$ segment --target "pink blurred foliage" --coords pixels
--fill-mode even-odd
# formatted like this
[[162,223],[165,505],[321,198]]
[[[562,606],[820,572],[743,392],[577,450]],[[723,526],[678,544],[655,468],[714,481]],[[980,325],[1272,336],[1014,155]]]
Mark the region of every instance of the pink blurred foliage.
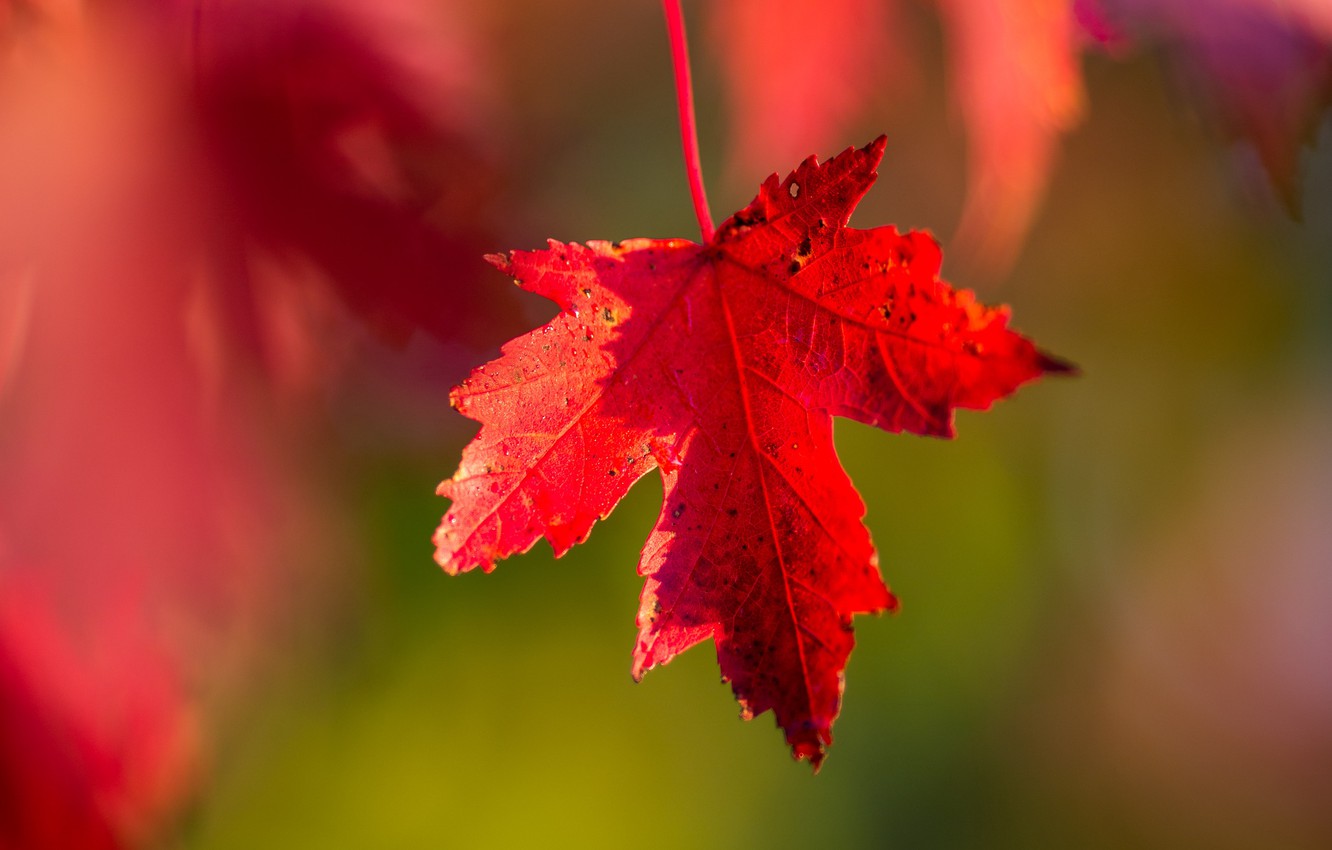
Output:
[[953,72],[953,92],[968,133],[968,190],[956,236],[957,246],[975,256],[977,266],[1008,270],[1030,226],[1056,159],[1059,139],[1080,121],[1084,112],[1084,96],[1078,56],[1079,43],[1071,8],[1067,0],[997,0],[985,4],[962,0],[939,0]]
[[[1080,60],[1089,45],[1122,59],[1139,43],[1158,44],[1223,133],[1251,141],[1278,188],[1292,200],[1298,188],[1299,143],[1312,137],[1323,109],[1332,101],[1332,2],[1312,0],[932,0],[940,18],[955,103],[967,135],[967,190],[954,243],[976,271],[999,278],[1011,267],[1033,221],[1058,158],[1059,142],[1087,113]],[[778,154],[789,160],[841,149],[843,128],[883,100],[878,95],[914,85],[920,45],[901,27],[902,0],[789,0],[771,5],[745,0],[720,0],[708,5],[714,46],[730,101],[733,169],[762,172],[776,166]]]
[[[899,27],[897,5],[877,0],[721,0],[710,5],[709,35],[718,60],[729,105],[731,171],[779,171],[817,151],[825,154],[845,147],[845,140],[838,138],[844,127],[865,109],[877,89],[882,93],[910,83],[913,64],[905,59],[908,42],[895,37]],[[735,177],[748,187],[763,175],[743,172]]]
[[1332,102],[1332,4],[1323,0],[1211,0],[1206,4],[1184,0],[1077,0],[1079,16],[1090,23],[1089,32],[1102,44],[1121,56],[1139,44],[1159,48],[1189,98],[1225,135],[1250,144],[1284,201],[1295,211],[1299,206],[1301,144],[1313,142],[1322,113]]
[[503,305],[469,287],[488,240],[484,206],[495,172],[483,151],[485,77],[463,31],[441,3],[286,0],[279,2],[33,2],[0,5],[0,470],[0,847],[135,847],[161,840],[207,779],[209,716],[238,692],[263,651],[264,639],[296,604],[317,604],[310,574],[339,537],[315,464],[329,444],[316,401],[364,339],[356,321],[395,341],[418,329],[450,339],[505,323]]

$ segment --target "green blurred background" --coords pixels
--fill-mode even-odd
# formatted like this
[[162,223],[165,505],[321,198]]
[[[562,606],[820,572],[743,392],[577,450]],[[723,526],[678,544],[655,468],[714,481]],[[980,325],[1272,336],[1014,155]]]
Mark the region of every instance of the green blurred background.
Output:
[[[1043,207],[1012,274],[986,281],[946,259],[944,275],[989,301],[1011,303],[1016,327],[1084,369],[1080,379],[1042,381],[985,414],[961,413],[955,442],[887,435],[839,420],[837,446],[864,499],[884,574],[904,605],[895,617],[859,618],[836,741],[820,775],[792,761],[768,714],[745,724],[706,644],[635,685],[628,676],[640,582],[633,569],[661,497],[650,475],[588,541],[557,563],[544,543],[488,574],[448,578],[431,561],[430,535],[446,505],[432,490],[452,472],[473,428],[444,403],[451,380],[419,347],[383,355],[386,367],[417,372],[435,401],[362,381],[330,403],[345,461],[336,496],[348,509],[348,574],[274,638],[261,686],[224,716],[211,782],[181,842],[188,848],[642,847],[1332,847],[1332,336],[1332,149],[1306,157],[1303,221],[1288,218],[1245,157],[1210,134],[1149,54],[1124,61],[1086,60],[1089,117],[1067,140]],[[696,235],[680,156],[666,43],[657,5],[511,3],[486,19],[502,46],[506,155],[517,164],[506,201],[509,249],[567,240]],[[921,74],[909,92],[869,114],[840,147],[889,134],[880,180],[851,223],[932,229],[948,246],[965,191],[964,139],[948,98],[938,23],[922,13]],[[705,170],[717,219],[746,203],[765,173],[738,179],[721,169],[729,129],[709,53],[694,49]],[[533,303],[532,324],[550,313]]]

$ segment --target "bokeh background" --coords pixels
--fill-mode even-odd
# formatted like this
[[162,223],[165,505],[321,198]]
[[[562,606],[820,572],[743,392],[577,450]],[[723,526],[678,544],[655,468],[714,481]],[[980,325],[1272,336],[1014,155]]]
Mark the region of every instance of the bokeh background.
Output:
[[[1016,327],[1083,369],[1079,379],[1042,381],[984,414],[961,412],[955,442],[888,435],[839,420],[837,448],[864,498],[883,572],[904,605],[896,616],[859,618],[836,741],[819,776],[791,760],[769,715],[745,724],[706,644],[634,685],[628,676],[640,582],[633,569],[661,497],[649,475],[587,541],[557,562],[544,543],[487,574],[449,578],[433,564],[430,536],[445,506],[433,487],[451,474],[474,427],[447,407],[448,388],[508,337],[553,313],[480,263],[480,253],[564,241],[697,234],[682,167],[666,37],[656,2],[396,3],[388,24],[286,38],[273,21],[329,5],[355,24],[360,4],[288,3],[249,9],[223,40],[208,41],[209,4],[0,5],[7,52],[0,320],[0,522],[0,680],[5,683],[0,847],[46,846],[283,847],[1105,847],[1314,848],[1332,846],[1332,178],[1332,123],[1309,102],[1316,139],[1283,185],[1194,83],[1183,38],[1092,44],[1082,54],[1081,120],[1052,145],[1042,199],[999,252],[978,239],[948,253],[967,206],[975,129],[961,110],[948,18],[929,3],[902,3],[891,23],[902,58],[831,82],[856,93],[856,107],[826,122],[820,157],[887,133],[887,158],[851,225],[928,228],[944,241],[946,278],[1013,307]],[[710,5],[688,2],[705,174],[716,219],[747,203],[780,149],[748,144]],[[321,106],[292,116],[251,106],[275,79]],[[1328,44],[1312,27],[1309,73],[1329,82]],[[178,344],[135,347],[188,313]],[[773,63],[802,48],[800,31],[772,42]],[[386,285],[357,250],[390,253]],[[26,130],[53,115],[51,137],[25,148]],[[185,96],[148,86],[182,72]],[[221,44],[217,66],[198,65],[204,44]],[[337,67],[353,69],[328,92],[317,83]],[[58,461],[86,437],[106,447]],[[75,810],[104,826],[70,833]],[[111,528],[161,545],[106,541]],[[379,52],[350,60],[367,30]],[[391,199],[368,212],[346,198]]]

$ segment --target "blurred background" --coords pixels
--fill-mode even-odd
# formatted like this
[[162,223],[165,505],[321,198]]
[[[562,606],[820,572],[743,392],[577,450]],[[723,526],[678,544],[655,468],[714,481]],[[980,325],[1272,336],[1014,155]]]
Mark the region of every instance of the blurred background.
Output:
[[1084,370],[1077,380],[1043,380],[985,414],[962,412],[955,442],[888,435],[839,420],[838,449],[862,495],[885,577],[904,605],[895,617],[859,617],[836,741],[820,775],[792,761],[769,715],[744,723],[706,645],[632,684],[637,554],[660,505],[652,475],[583,544],[556,562],[545,544],[484,574],[449,578],[433,564],[430,536],[447,504],[433,494],[475,429],[447,406],[450,386],[555,311],[483,264],[483,253],[568,241],[697,235],[682,164],[662,11],[656,2],[397,0],[7,2],[0,14],[0,847],[792,847],[1332,847],[1332,134],[1332,12],[1315,0],[900,2],[873,0],[687,3],[705,175],[717,220],[746,204],[766,174],[888,134],[887,158],[851,225],[931,229],[944,242],[946,278],[1014,309],[1014,326]]

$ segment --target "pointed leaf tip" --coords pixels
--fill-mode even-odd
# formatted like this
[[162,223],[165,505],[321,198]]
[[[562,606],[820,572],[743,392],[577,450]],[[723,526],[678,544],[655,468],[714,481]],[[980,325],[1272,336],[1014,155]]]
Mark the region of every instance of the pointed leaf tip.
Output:
[[1080,367],[1074,363],[1065,359],[1049,353],[1043,350],[1037,349],[1037,364],[1043,373],[1063,377],[1080,377],[1082,373]]

